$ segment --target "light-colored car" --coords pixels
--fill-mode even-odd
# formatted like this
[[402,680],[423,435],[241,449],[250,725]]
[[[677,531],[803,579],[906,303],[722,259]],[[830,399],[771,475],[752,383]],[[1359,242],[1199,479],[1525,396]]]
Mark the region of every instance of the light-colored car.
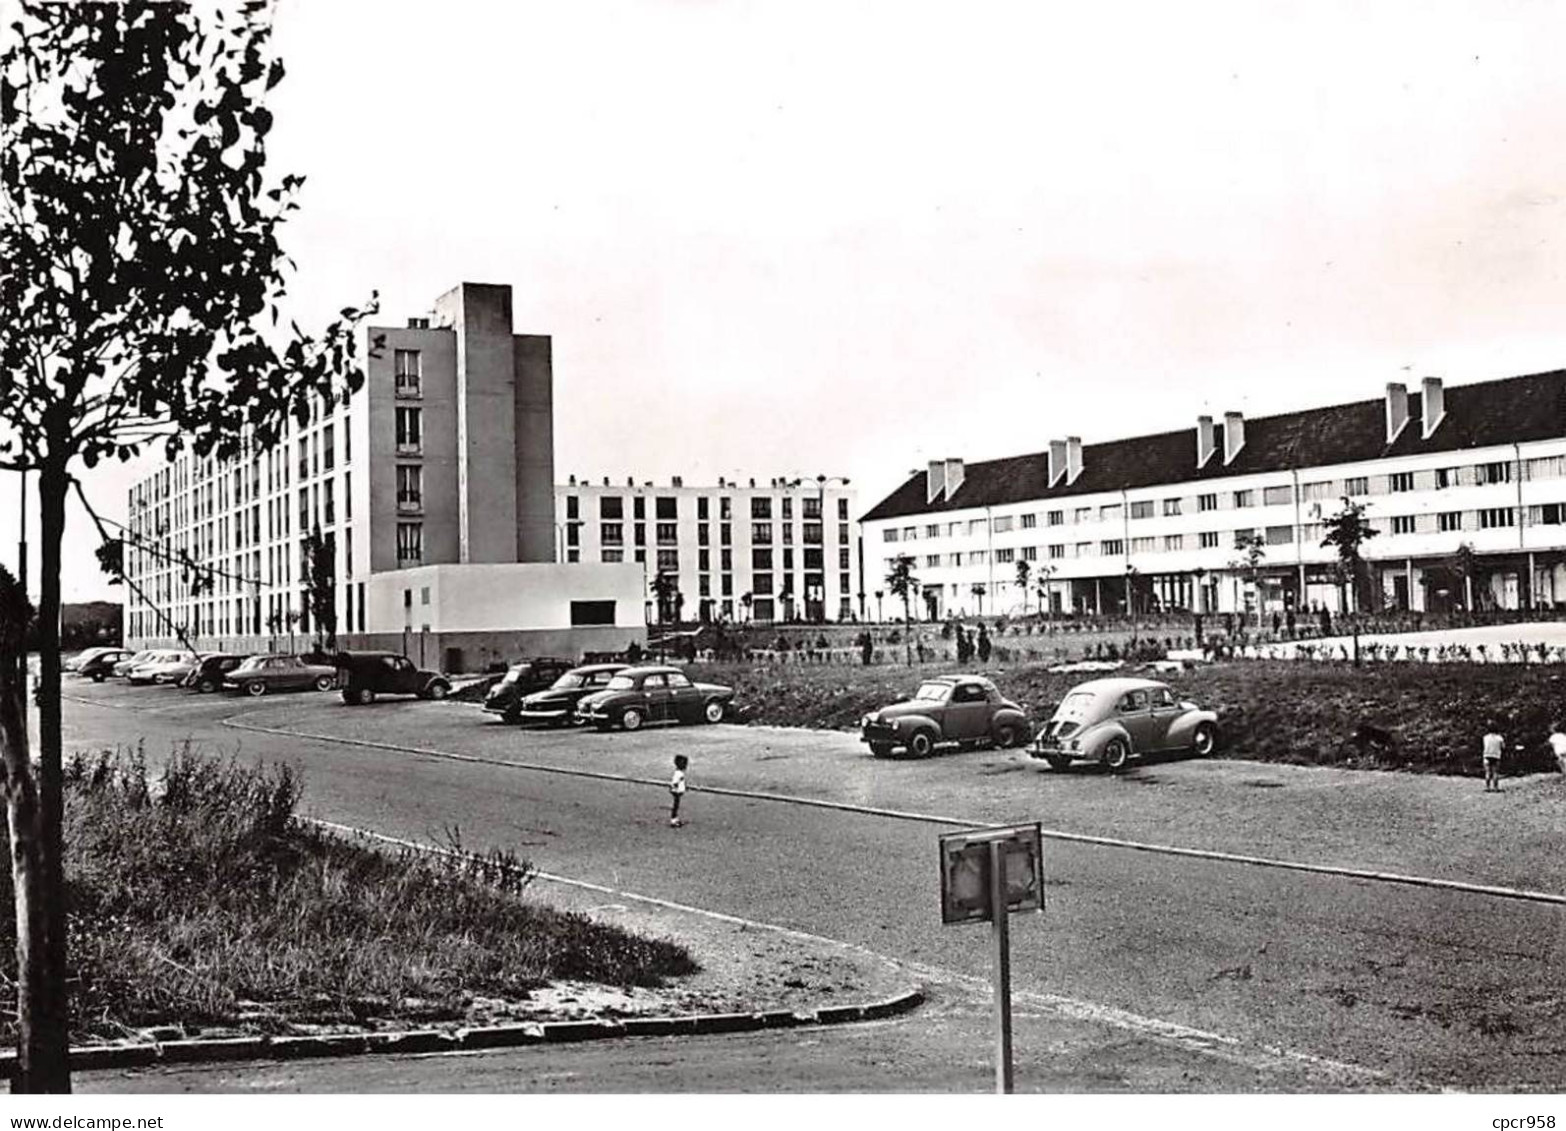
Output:
[[1028,750],[1031,757],[1045,760],[1054,769],[1063,770],[1074,760],[1098,761],[1113,772],[1122,769],[1132,756],[1171,751],[1189,751],[1198,755],[1208,755],[1217,747],[1218,721],[1216,713],[1180,699],[1166,683],[1138,678],[1109,678],[1080,683],[1067,694]]
[[862,739],[875,757],[885,757],[900,747],[915,757],[925,757],[941,745],[992,745],[998,747],[1019,746],[1026,742],[1029,732],[1025,708],[1005,698],[990,679],[979,675],[963,674],[926,679],[911,698],[883,707],[861,718]]
[[70,657],[62,662],[62,672],[77,672],[85,664],[104,654],[119,650],[118,648],[100,646],[86,649]]
[[161,658],[157,658],[132,669],[128,677],[130,682],[134,684],[144,683],[177,685],[185,679],[200,661],[200,657],[193,653],[174,653]]
[[111,673],[116,677],[127,677],[133,668],[149,661],[153,658],[158,650],[146,649],[134,653],[114,665]]
[[166,649],[152,651],[146,658],[132,665],[125,674],[130,684],[149,684],[163,681],[155,679],[156,673],[167,665],[184,659],[189,655],[179,650]]

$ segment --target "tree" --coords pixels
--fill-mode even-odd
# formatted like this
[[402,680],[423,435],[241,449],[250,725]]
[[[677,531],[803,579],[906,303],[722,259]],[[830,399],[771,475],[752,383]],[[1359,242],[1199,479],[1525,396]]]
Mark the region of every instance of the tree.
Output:
[[754,598],[752,593],[748,591],[740,596],[740,602],[745,611],[747,622],[750,618]]
[[1036,572],[1036,586],[1041,610],[1052,618],[1053,604],[1050,600],[1050,582],[1058,567],[1053,564],[1044,564],[1039,566]]
[[1259,633],[1263,627],[1263,600],[1261,583],[1262,567],[1266,554],[1266,544],[1264,538],[1254,530],[1236,532],[1233,549],[1241,556],[1230,561],[1230,568],[1245,574],[1255,595],[1257,627]]
[[41,905],[18,901],[18,948],[34,942],[43,959],[21,970],[17,1087],[23,1091],[68,1091],[65,888],[63,872],[59,625],[61,550],[66,498],[78,470],[108,459],[128,460],[155,445],[171,457],[188,445],[200,456],[233,457],[247,444],[270,448],[293,418],[307,420],[311,407],[361,383],[354,331],[367,309],[348,308],[315,340],[280,317],[290,265],[278,240],[302,178],[266,178],[267,93],[284,75],[270,51],[266,4],[251,1],[236,9],[169,4],[24,4],[0,46],[0,351],[0,469],[36,471],[41,516],[39,742],[36,776],[36,810],[10,810],[13,876],[18,892],[42,891]]
[[[892,567],[886,577],[887,590],[895,597],[901,599],[904,610],[904,633],[907,662],[912,665],[911,619],[910,607],[911,599],[919,584],[913,572],[914,559],[911,555],[898,555],[892,562]],[[878,602],[881,595],[878,591],[877,596]]]
[[1465,541],[1460,543],[1454,554],[1454,569],[1463,582],[1464,592],[1464,609],[1471,615],[1474,610],[1474,578],[1476,574],[1476,554],[1471,543]]
[[983,616],[983,599],[987,592],[987,588],[984,582],[975,582],[970,587],[971,594],[976,598],[978,606],[978,615]]
[[335,601],[335,543],[332,534],[323,534],[318,524],[306,538],[304,544],[306,560],[306,599],[309,616],[315,630],[317,651],[336,652],[337,615]]
[[[1321,546],[1335,548],[1338,558],[1338,576],[1340,592],[1346,582],[1356,587],[1363,568],[1361,549],[1364,543],[1380,533],[1365,518],[1367,504],[1353,502],[1345,495],[1340,511],[1324,520],[1325,535],[1321,542]],[[1351,628],[1353,640],[1353,664],[1360,665],[1360,651],[1358,617],[1351,617]],[[1356,593],[1354,604],[1356,613],[1359,604]]]
[[1018,559],[1015,568],[1017,586],[1023,597],[1023,615],[1027,616],[1027,603],[1029,582],[1031,574],[1031,567],[1027,559]]
[[657,617],[660,624],[666,622],[674,615],[675,607],[674,599],[677,589],[677,580],[675,576],[660,569],[650,583],[650,590],[656,601]]

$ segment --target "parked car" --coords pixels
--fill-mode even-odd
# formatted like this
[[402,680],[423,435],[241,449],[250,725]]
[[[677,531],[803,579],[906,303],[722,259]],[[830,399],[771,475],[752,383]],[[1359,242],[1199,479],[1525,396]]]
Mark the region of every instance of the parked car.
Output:
[[660,665],[628,668],[611,676],[604,690],[582,697],[575,710],[575,719],[605,729],[616,725],[626,730],[635,730],[646,724],[722,722],[732,702],[735,689],[720,685],[695,683],[677,668]]
[[312,689],[323,691],[331,689],[335,681],[336,669],[329,665],[308,663],[298,655],[273,654],[250,656],[230,671],[223,679],[224,689],[231,691],[242,691],[251,696],[261,696],[275,691]]
[[1156,752],[1188,750],[1202,756],[1214,751],[1217,741],[1217,714],[1178,697],[1166,683],[1138,678],[1110,678],[1085,682],[1071,689],[1030,747],[1030,756],[1047,761],[1053,769],[1064,769],[1074,760],[1098,761],[1114,772],[1123,768],[1132,756]]
[[78,672],[83,665],[106,653],[124,651],[116,646],[96,646],[84,650],[62,661],[62,671],[69,672]]
[[336,656],[335,685],[340,691],[344,702],[353,705],[367,705],[382,695],[413,695],[429,699],[443,699],[450,693],[450,683],[439,673],[416,668],[405,656],[386,652],[342,652]]
[[115,666],[131,658],[134,653],[122,648],[107,650],[80,662],[76,670],[78,676],[91,679],[95,682],[102,682],[109,676],[115,674]]
[[[128,682],[135,685],[167,682],[165,673],[173,667],[187,661],[194,663],[191,654],[178,650],[165,649],[152,651],[145,660],[130,667],[126,674]],[[180,670],[180,679],[188,671],[187,667]]]
[[117,677],[127,677],[132,668],[148,661],[155,655],[157,650],[149,649],[133,653],[115,664],[110,673]]
[[189,673],[182,682],[183,686],[194,689],[202,693],[214,692],[222,688],[225,676],[234,670],[250,657],[244,654],[210,653],[203,656],[200,662]]
[[572,661],[556,658],[534,658],[514,664],[506,671],[504,678],[487,692],[482,708],[488,712],[498,714],[507,722],[519,722],[523,699],[532,693],[549,687],[576,666]]
[[990,679],[977,675],[953,675],[926,679],[910,699],[889,705],[862,717],[862,741],[868,744],[872,756],[885,757],[900,747],[917,758],[929,755],[940,745],[954,743],[962,746],[988,744],[1002,748],[1025,744],[1029,733],[1025,708],[1005,698]]
[[572,723],[577,704],[586,696],[605,690],[613,677],[629,667],[622,663],[605,663],[580,666],[562,674],[547,688],[522,697],[503,711],[493,704],[494,690],[484,704],[484,710],[499,713],[508,722]]

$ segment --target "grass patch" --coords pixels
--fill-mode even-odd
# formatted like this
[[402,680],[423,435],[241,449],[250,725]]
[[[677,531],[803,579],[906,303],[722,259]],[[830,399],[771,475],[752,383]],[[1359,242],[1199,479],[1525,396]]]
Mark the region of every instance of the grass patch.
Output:
[[[1405,770],[1456,775],[1481,775],[1480,739],[1490,719],[1497,719],[1509,744],[1524,743],[1525,751],[1508,750],[1503,772],[1546,772],[1556,767],[1544,744],[1552,719],[1566,716],[1566,673],[1556,666],[1506,664],[1380,664],[1357,669],[1349,665],[1278,661],[1244,661],[1210,665],[1179,673],[1156,675],[1196,702],[1220,712],[1223,742],[1218,755],[1258,761]],[[866,712],[909,695],[923,677],[960,670],[950,663],[916,666],[702,664],[700,678],[734,686],[753,723],[853,730]],[[1038,726],[1071,687],[1092,676],[1049,673],[1043,663],[987,669],[1004,694],[1029,708]]]
[[[258,1031],[282,1031],[296,1023],[460,1020],[474,996],[514,1001],[555,980],[572,979],[618,986],[656,986],[698,968],[685,949],[552,909],[526,897],[534,868],[508,853],[392,853],[326,833],[296,816],[302,783],[287,765],[246,767],[179,752],[154,776],[139,753],[77,757],[67,766],[65,836],[74,1037],[116,1037],[149,1026],[239,1026]],[[14,921],[0,916],[5,982],[0,989],[0,1040],[15,1040]],[[12,899],[8,869],[0,877],[0,898]]]

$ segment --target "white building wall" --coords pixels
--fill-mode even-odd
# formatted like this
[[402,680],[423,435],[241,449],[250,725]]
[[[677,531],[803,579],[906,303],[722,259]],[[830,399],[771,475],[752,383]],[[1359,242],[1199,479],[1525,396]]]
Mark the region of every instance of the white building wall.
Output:
[[644,628],[641,568],[635,565],[528,563],[442,564],[380,573],[368,579],[368,633],[427,632],[433,633],[492,632],[570,628],[572,601],[614,601],[615,627],[634,629]]

